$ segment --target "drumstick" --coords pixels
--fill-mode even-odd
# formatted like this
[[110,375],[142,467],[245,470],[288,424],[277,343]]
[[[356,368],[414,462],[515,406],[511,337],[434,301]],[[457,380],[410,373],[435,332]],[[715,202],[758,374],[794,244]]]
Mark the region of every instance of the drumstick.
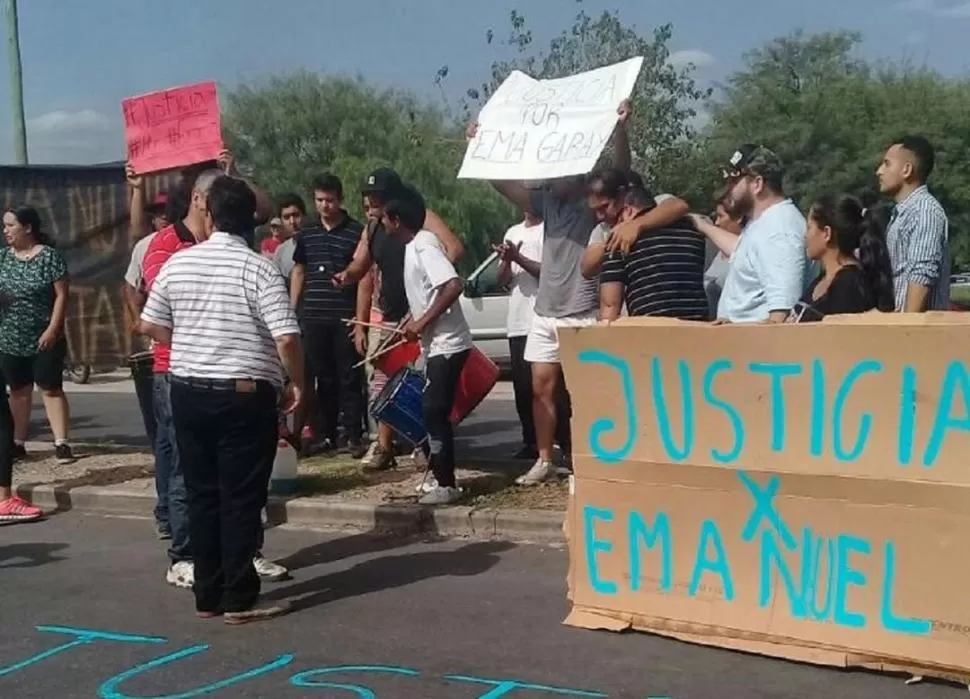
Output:
[[363,327],[372,328],[400,334],[404,333],[398,327],[361,321],[354,319],[349,319],[344,322],[349,325],[357,325]]
[[402,338],[397,342],[379,351],[374,354],[364,358],[364,359],[353,366],[352,369],[358,368],[364,364],[382,356],[394,349],[409,342],[407,339]]

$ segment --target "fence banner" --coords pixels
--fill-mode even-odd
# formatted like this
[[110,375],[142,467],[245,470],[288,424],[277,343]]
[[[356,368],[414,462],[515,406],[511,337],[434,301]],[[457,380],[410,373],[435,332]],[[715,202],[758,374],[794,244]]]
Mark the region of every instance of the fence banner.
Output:
[[[67,262],[71,282],[66,324],[66,332],[71,360],[102,368],[118,367],[132,351],[131,320],[126,313],[123,294],[124,275],[135,240],[130,227],[128,190],[123,163],[92,166],[58,166],[0,167],[0,204],[5,208],[27,204],[38,210],[44,227]],[[158,176],[146,178],[146,201],[151,201],[155,194],[174,183],[175,173],[166,173]]]

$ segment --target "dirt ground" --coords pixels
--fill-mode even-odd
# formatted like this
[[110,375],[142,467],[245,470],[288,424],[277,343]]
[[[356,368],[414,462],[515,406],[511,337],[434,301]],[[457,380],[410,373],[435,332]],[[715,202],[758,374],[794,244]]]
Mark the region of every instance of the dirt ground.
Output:
[[[305,497],[333,497],[364,502],[413,503],[417,501],[417,487],[424,477],[424,468],[407,458],[399,459],[399,468],[380,474],[364,474],[357,462],[346,456],[305,458],[299,464],[299,494]],[[150,453],[104,447],[78,447],[74,448],[78,460],[72,465],[57,465],[52,450],[30,452],[26,461],[16,464],[14,468],[14,486],[50,484],[71,488],[85,486],[111,486],[136,481],[143,483],[153,478],[153,459]],[[530,488],[514,486],[514,477],[525,470],[527,463],[515,468],[505,464],[482,464],[458,469],[459,485],[466,490],[467,496],[463,504],[480,508],[566,510],[567,486],[565,482]]]

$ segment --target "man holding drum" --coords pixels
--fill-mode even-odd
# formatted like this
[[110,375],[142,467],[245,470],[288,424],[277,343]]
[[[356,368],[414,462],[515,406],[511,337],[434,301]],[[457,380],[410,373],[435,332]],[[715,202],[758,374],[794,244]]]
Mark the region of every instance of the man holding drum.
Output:
[[420,342],[425,359],[426,375],[422,406],[425,427],[427,431],[430,465],[434,480],[426,483],[419,504],[444,505],[457,501],[462,496],[455,479],[454,433],[450,417],[461,374],[473,346],[471,333],[458,301],[464,285],[434,233],[423,229],[426,213],[423,198],[411,187],[403,187],[384,207],[383,224],[388,233],[406,244],[405,249],[403,277],[411,318],[404,326],[403,333],[408,340]]

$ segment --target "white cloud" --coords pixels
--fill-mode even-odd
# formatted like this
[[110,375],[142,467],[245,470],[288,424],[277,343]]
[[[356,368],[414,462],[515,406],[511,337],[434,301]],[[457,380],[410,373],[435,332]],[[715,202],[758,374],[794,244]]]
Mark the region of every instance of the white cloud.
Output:
[[896,10],[904,12],[914,12],[927,14],[939,18],[970,18],[970,1],[964,0],[957,2],[947,2],[943,3],[939,0],[902,0],[894,6]]
[[44,135],[66,135],[71,136],[93,131],[103,132],[112,129],[112,121],[106,116],[89,108],[74,112],[66,111],[52,111],[30,119],[27,124],[29,132],[39,136]]
[[689,49],[672,52],[669,57],[667,62],[677,70],[687,68],[690,64],[699,69],[713,65],[716,61],[715,57],[709,53],[700,49]]
[[[120,112],[113,117],[105,113],[88,108],[76,110],[55,110],[30,117],[27,121],[27,134],[29,157],[31,164],[90,164],[118,160],[124,158],[124,140]],[[0,163],[13,162],[12,139],[0,138]]]

